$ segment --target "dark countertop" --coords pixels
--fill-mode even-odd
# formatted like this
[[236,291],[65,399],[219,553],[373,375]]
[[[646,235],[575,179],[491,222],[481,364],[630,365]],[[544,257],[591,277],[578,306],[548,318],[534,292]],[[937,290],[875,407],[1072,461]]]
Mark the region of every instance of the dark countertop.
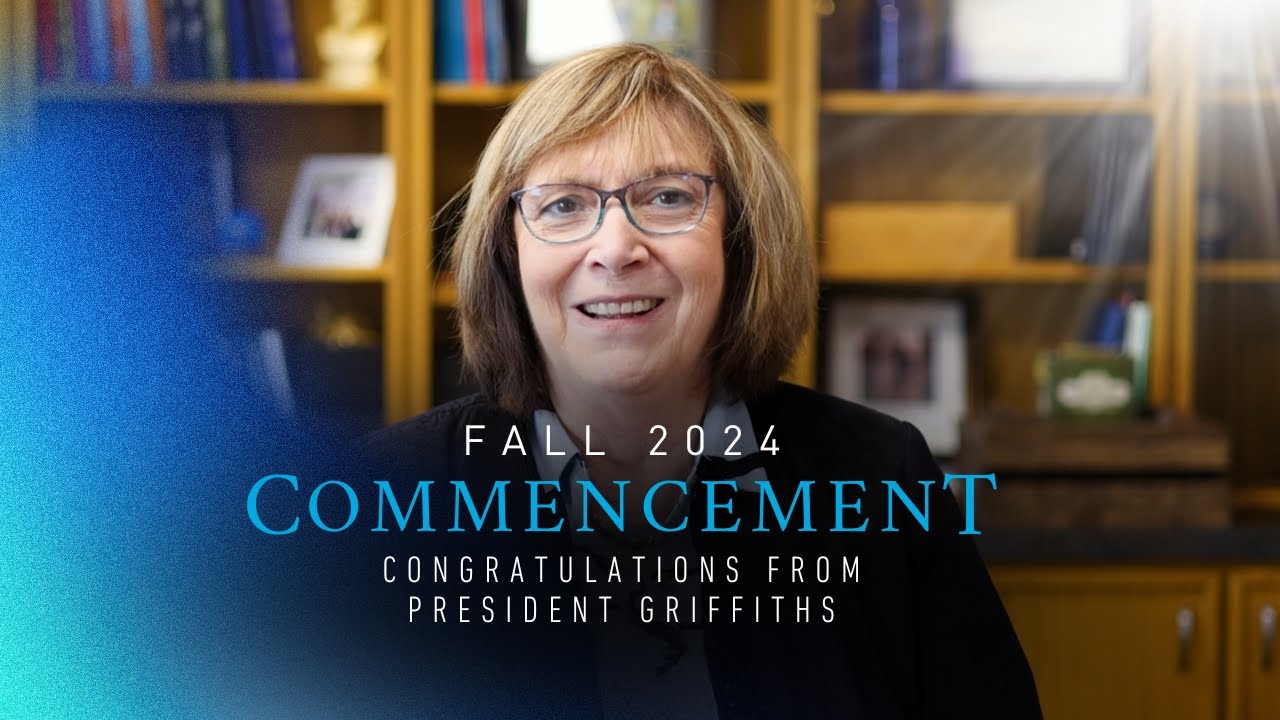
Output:
[[1195,564],[1280,564],[1280,526],[1254,526],[1219,529],[1175,528],[1119,530],[1114,529],[986,530],[975,539],[986,562],[993,565],[1024,564],[1124,564],[1128,563]]

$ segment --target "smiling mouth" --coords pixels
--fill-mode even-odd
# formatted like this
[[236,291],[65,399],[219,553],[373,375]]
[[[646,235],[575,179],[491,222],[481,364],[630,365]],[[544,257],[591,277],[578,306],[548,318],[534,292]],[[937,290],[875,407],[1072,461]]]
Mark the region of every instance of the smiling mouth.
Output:
[[661,304],[663,300],[655,298],[643,299],[625,302],[610,302],[588,303],[576,307],[579,311],[594,319],[611,319],[635,317],[642,316],[650,312]]

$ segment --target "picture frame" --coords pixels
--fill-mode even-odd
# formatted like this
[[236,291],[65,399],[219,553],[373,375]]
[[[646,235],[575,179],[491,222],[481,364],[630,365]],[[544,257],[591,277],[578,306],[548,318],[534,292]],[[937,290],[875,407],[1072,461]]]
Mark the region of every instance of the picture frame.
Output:
[[644,43],[689,60],[706,70],[711,70],[711,0],[523,0],[516,15],[522,31],[517,31],[517,75],[527,80],[558,62],[585,50],[626,42]]
[[830,394],[874,408],[917,426],[935,455],[956,455],[960,446],[960,423],[967,411],[967,357],[963,303],[952,300],[928,300],[836,298],[829,310],[826,374],[827,388]]
[[1027,90],[1042,89],[1139,91],[1145,83],[1145,49],[1147,44],[1139,10],[1139,0],[952,0],[948,22],[948,84],[960,89],[985,90]]
[[302,162],[294,187],[281,239],[277,249],[277,261],[283,265],[316,267],[375,268],[383,262],[395,195],[395,174],[393,161],[389,156],[378,154],[311,155]]

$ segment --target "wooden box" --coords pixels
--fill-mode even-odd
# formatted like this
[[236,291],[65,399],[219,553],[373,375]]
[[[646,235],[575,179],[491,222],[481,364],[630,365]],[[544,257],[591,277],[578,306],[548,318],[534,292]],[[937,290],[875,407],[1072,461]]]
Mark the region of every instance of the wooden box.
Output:
[[865,275],[900,273],[904,274],[972,272],[997,272],[1010,268],[1016,258],[1017,222],[1015,207],[1010,202],[851,202],[826,204],[823,211],[823,269],[830,275],[855,277]]

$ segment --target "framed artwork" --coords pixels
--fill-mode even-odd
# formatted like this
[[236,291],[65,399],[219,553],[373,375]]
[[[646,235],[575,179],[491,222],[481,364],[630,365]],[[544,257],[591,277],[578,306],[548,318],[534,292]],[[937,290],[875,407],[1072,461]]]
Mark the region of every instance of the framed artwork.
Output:
[[1133,0],[952,0],[949,27],[949,82],[957,87],[977,89],[1019,89],[1056,88],[1137,90],[1144,81],[1141,77],[1146,44]]
[[871,300],[856,298],[835,299],[829,312],[826,387],[834,395],[877,409],[918,426],[935,455],[953,455],[959,450],[959,425],[966,411],[967,375],[963,304],[957,301]]
[[394,165],[389,155],[312,155],[303,162],[296,181],[276,259],[284,265],[365,268],[376,267],[383,262],[395,193]]
[[625,42],[643,43],[690,60],[706,69],[710,68],[710,0],[527,0],[524,9],[523,55],[519,72],[522,77],[531,77],[559,61],[585,50]]

